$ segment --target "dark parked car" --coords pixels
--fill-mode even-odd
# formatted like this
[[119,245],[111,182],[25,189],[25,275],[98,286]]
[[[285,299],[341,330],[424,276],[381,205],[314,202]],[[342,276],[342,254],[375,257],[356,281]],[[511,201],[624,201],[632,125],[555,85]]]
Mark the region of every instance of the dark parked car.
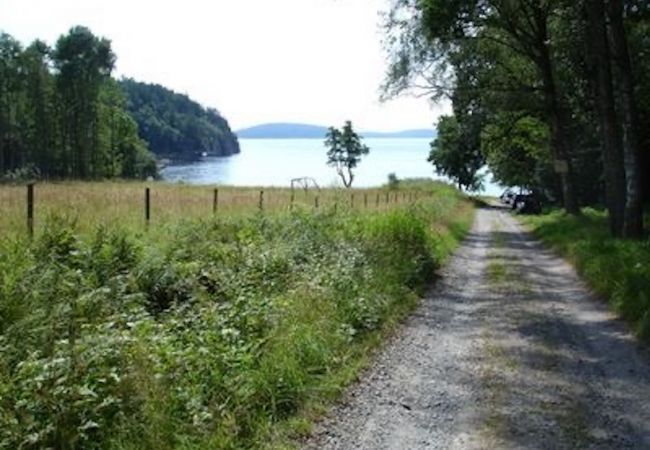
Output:
[[508,205],[510,206],[514,200],[516,193],[511,189],[507,189],[501,194],[500,199],[503,204]]
[[541,205],[539,200],[535,194],[519,194],[514,197],[511,206],[512,209],[521,214],[541,214]]

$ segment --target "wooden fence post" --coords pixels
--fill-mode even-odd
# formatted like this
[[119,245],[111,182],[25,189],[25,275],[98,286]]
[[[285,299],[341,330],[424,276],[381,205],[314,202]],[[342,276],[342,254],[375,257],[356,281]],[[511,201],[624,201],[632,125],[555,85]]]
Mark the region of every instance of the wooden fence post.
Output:
[[292,212],[294,208],[295,194],[293,186],[291,187],[290,204],[290,209]]
[[364,193],[364,208],[367,209],[368,205],[368,194],[366,193]]
[[28,229],[29,237],[32,238],[34,233],[34,183],[29,183],[27,186],[27,225]]
[[147,229],[149,228],[150,220],[150,188],[146,186],[145,193],[145,224]]
[[380,201],[380,195],[378,192],[376,195],[376,207],[379,207]]
[[264,208],[264,190],[260,190],[259,199],[259,208],[260,212],[262,212]]
[[215,188],[213,192],[213,214],[215,214],[218,212],[218,208],[219,192],[218,188]]
[[319,207],[319,198],[317,194],[314,199],[314,205],[315,209],[318,209]]
[[354,195],[352,192],[350,195],[350,209],[354,209]]

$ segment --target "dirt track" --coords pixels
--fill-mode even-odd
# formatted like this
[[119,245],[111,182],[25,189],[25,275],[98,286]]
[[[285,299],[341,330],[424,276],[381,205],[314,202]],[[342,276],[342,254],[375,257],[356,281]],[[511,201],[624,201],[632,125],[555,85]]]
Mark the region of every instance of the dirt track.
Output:
[[444,270],[443,277],[357,385],[353,386],[327,419],[320,423],[305,448],[324,449],[502,449],[627,448],[650,449],[650,357],[598,299],[592,296],[569,265],[541,247],[506,213],[497,209],[481,209],[471,233]]

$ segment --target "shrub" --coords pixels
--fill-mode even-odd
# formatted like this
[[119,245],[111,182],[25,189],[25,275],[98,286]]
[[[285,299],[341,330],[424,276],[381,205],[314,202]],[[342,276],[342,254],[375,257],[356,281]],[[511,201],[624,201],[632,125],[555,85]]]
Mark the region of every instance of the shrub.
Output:
[[335,395],[350,378],[381,332],[408,309],[458,235],[468,223],[469,211],[452,191],[436,187],[438,195],[423,205],[387,213],[319,212],[296,211],[290,214],[186,221],[157,234],[138,234],[114,227],[98,227],[89,235],[80,234],[73,221],[54,216],[35,241],[0,242],[0,448],[106,448],[168,449],[173,448],[257,448],[277,434],[277,428],[308,406]]

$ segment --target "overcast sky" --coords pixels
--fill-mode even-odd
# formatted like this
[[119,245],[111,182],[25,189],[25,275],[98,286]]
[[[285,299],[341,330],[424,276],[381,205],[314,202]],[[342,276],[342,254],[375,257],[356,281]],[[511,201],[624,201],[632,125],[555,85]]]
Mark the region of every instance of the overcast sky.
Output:
[[431,106],[426,99],[402,98],[383,104],[378,103],[379,87],[386,69],[385,57],[381,44],[379,11],[388,9],[389,0],[28,0],[0,0],[0,28],[25,44],[38,37],[52,44],[73,25],[86,25],[96,34],[110,39],[118,59],[115,75],[132,77],[138,80],[158,83],[189,96],[205,105],[218,108],[235,129],[267,122],[293,121],[326,125],[341,125],[346,118],[352,120],[358,129],[390,130],[432,127],[439,114],[449,108],[445,105]]

